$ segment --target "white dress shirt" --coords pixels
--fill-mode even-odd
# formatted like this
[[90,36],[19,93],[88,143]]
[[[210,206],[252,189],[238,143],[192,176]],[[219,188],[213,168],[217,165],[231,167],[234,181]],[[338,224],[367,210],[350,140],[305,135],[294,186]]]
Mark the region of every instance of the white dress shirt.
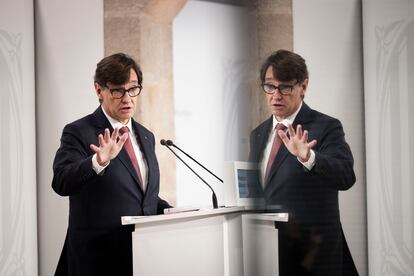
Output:
[[[108,115],[105,111],[101,106],[103,112],[106,117],[110,123],[113,129],[120,128],[124,126],[127,126],[129,130],[129,136],[131,140],[134,151],[139,165],[142,178],[144,191],[145,192],[148,180],[148,166],[143,154],[138,145],[137,141],[136,136],[132,127],[131,118],[126,125],[123,124]],[[98,164],[96,154],[96,152],[92,158],[92,165],[95,172],[99,174],[109,165],[110,161],[103,167]]]

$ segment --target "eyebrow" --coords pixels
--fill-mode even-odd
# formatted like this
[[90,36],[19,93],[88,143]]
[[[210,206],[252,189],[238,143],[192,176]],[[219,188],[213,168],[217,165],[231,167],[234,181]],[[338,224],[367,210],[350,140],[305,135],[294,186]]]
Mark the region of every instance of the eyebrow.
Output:
[[115,87],[111,88],[107,87],[110,89],[124,89],[124,88],[123,86],[127,84],[132,84],[130,83],[134,84],[138,84],[138,81],[132,80],[134,81],[131,81],[125,84],[121,85],[116,85]]

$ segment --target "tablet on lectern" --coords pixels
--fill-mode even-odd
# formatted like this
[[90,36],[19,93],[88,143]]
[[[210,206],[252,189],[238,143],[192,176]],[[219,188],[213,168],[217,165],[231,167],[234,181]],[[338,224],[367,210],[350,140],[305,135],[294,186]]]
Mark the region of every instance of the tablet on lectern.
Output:
[[235,161],[233,162],[226,162],[224,172],[224,190],[225,206],[229,206],[258,207],[263,205],[264,201],[262,197],[262,189],[259,182],[258,168],[257,163]]

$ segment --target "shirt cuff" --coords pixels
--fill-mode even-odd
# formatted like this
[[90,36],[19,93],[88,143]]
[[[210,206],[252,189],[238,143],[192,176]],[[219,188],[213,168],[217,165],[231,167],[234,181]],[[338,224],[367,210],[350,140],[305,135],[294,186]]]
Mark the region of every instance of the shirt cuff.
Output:
[[107,166],[109,165],[110,161],[104,166],[100,166],[97,160],[97,156],[96,153],[95,153],[92,158],[92,167],[95,172],[99,175],[102,174],[102,173]]
[[310,150],[310,156],[307,162],[303,162],[298,158],[297,158],[300,163],[307,169],[310,171],[314,166],[315,164],[315,154],[313,150]]

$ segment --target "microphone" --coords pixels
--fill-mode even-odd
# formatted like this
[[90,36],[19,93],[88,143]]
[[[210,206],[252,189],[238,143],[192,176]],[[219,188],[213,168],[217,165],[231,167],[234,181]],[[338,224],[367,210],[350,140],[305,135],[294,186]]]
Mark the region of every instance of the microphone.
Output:
[[166,146],[181,162],[189,169],[205,184],[209,187],[212,192],[212,198],[213,208],[216,209],[218,208],[217,198],[215,193],[211,186],[199,175],[181,158],[176,154],[176,152],[171,149],[169,144],[168,143],[165,139],[161,139],[160,143],[162,144],[160,145]]
[[176,145],[174,144],[172,140],[167,140],[166,142],[168,146],[172,146],[176,148],[184,154],[189,158],[200,166],[205,170],[208,172],[221,182],[223,183],[223,180],[216,175],[192,157]]

